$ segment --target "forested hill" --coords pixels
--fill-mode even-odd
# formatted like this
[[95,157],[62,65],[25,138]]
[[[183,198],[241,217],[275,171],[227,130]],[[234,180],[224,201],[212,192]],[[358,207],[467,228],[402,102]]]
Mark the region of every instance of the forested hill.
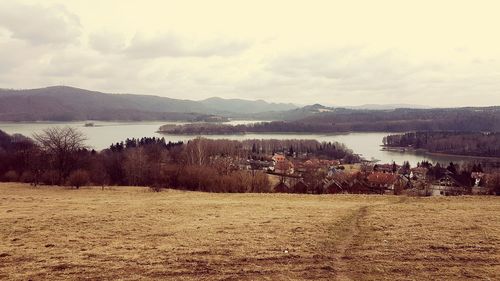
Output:
[[260,114],[272,112],[279,112],[291,110],[298,108],[294,104],[288,103],[272,103],[261,100],[228,99],[217,97],[212,97],[198,102],[210,109],[215,110],[219,113],[231,113],[244,117],[247,113],[249,117],[253,114],[257,113]]
[[228,134],[254,132],[292,132],[315,133],[356,132],[396,132],[419,131],[449,131],[472,132],[500,132],[500,107],[490,107],[486,108],[466,108],[444,109],[407,109],[385,110],[364,110],[336,109],[326,112],[320,112],[308,117],[293,121],[277,121],[235,126],[212,124],[202,124],[178,126],[164,126],[159,130],[167,133],[186,134],[221,134]]
[[460,132],[413,132],[404,134],[390,135],[384,138],[383,142],[386,147],[409,147],[417,149],[424,149],[431,152],[451,154],[490,157],[500,157],[500,133],[482,133],[478,132],[474,133]]
[[327,112],[310,116],[300,120],[300,123],[322,125],[328,125],[336,130],[345,131],[392,131],[396,132],[413,131],[500,131],[500,107],[468,107],[466,108],[424,109],[407,109],[403,108],[392,110],[363,110],[337,109],[332,112]]
[[289,104],[275,104],[262,101],[212,99],[201,101],[184,100],[148,95],[118,94],[110,94],[63,86],[56,86],[44,88],[27,90],[12,90],[0,89],[0,121],[29,121],[46,120],[59,121],[82,120],[170,120],[201,121],[218,116],[228,117],[243,113],[252,114],[269,110],[273,108],[285,110],[294,107]]

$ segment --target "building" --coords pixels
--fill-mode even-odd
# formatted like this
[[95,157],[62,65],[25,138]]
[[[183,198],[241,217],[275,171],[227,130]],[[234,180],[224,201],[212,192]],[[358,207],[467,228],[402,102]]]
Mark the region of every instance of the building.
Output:
[[398,177],[397,175],[389,173],[377,172],[375,172],[368,175],[367,180],[369,186],[380,193],[384,193],[387,191],[393,191]]
[[432,183],[430,188],[431,192],[431,195],[436,196],[442,195],[446,196],[455,195],[461,195],[466,193],[466,191],[462,184],[458,181],[451,175],[447,174]]
[[300,179],[292,188],[292,192],[297,193],[307,193],[309,189],[309,187],[306,183],[301,180]]
[[427,178],[428,169],[423,167],[414,167],[416,168],[411,168],[410,173],[410,178],[413,179],[422,180],[426,180]]
[[291,161],[287,160],[285,156],[283,154],[275,153],[272,158],[273,162],[273,168],[269,170],[273,170],[275,173],[282,174],[293,174],[294,172],[294,165]]
[[274,191],[280,193],[286,193],[290,192],[290,189],[288,185],[283,182],[279,182],[274,188]]

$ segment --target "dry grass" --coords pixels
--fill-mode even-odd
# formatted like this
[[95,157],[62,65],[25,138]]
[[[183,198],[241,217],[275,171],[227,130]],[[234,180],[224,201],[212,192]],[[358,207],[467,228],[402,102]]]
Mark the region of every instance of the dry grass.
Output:
[[399,280],[500,280],[500,199],[492,197],[412,198],[388,196],[324,196],[269,194],[213,194],[173,191],[154,193],[141,188],[117,187],[112,190],[89,189],[73,190],[55,187],[32,188],[22,184],[0,184],[0,279],[17,280],[46,280],[69,279],[112,280],[161,279],[182,280],[336,280],[378,280],[382,279]]

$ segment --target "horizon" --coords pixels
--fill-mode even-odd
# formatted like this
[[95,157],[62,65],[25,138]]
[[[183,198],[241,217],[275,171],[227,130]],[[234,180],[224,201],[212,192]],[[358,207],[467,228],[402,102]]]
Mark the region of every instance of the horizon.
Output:
[[108,1],[17,0],[0,3],[0,45],[4,51],[0,56],[0,88],[36,88],[60,84],[104,92],[119,92],[139,94],[150,94],[179,99],[201,100],[212,97],[292,103],[299,105],[318,103],[330,106],[356,106],[370,104],[412,104],[434,107],[446,101],[445,107],[488,106],[500,104],[500,40],[493,36],[500,21],[495,13],[500,5],[493,1],[458,3],[453,1],[406,3],[388,0],[375,3],[360,1],[345,3],[339,1],[299,2],[290,3],[284,1],[241,3],[230,1],[214,1],[207,3],[180,1]]
[[316,102],[312,102],[308,104],[300,104],[281,101],[269,101],[265,99],[237,98],[226,98],[218,96],[214,96],[201,99],[195,99],[175,98],[167,96],[163,96],[153,93],[141,94],[143,93],[119,92],[106,92],[67,85],[53,85],[51,86],[33,88],[8,88],[0,87],[0,90],[15,91],[24,91],[44,89],[61,87],[62,88],[69,88],[92,92],[96,92],[104,94],[117,95],[129,95],[148,96],[166,98],[199,102],[211,99],[236,100],[243,101],[257,102],[261,101],[270,104],[286,104],[295,106],[297,108],[304,108],[302,107],[317,105],[335,108],[348,108],[359,109],[378,110],[377,108],[364,108],[367,107],[382,107],[380,110],[386,109],[385,107],[401,108],[424,109],[439,109],[454,108],[477,107],[479,108],[484,107],[495,107],[500,105],[473,106],[469,105],[465,106],[429,106],[422,104],[392,103],[371,103],[351,105],[327,104]]

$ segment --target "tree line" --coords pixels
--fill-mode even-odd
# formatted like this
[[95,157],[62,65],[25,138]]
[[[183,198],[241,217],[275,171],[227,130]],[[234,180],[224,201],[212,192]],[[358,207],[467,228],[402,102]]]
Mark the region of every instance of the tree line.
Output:
[[242,141],[196,138],[186,143],[180,142],[167,142],[164,138],[148,137],[137,139],[127,139],[99,152],[85,146],[85,137],[79,130],[69,127],[59,128],[55,127],[46,129],[42,133],[33,135],[33,139],[20,135],[8,135],[0,130],[0,179],[6,181],[21,181],[37,185],[41,184],[54,185],[70,185],[76,187],[91,184],[100,186],[115,185],[149,186],[157,191],[164,187],[215,192],[271,192],[271,186],[267,174],[260,170],[246,170],[239,166],[248,159],[270,160],[270,155],[276,152],[285,153],[289,155],[305,154],[320,157],[333,157],[347,161],[354,161],[358,158],[341,143],[322,143],[312,140],[248,140]]
[[420,109],[371,110],[336,109],[332,112],[321,112],[314,115],[296,120],[264,122],[242,125],[212,124],[190,124],[174,126],[163,126],[160,131],[173,134],[230,134],[253,133],[280,132],[285,133],[289,132],[318,133],[349,132],[396,132],[419,131],[429,131],[490,132],[500,132],[500,107],[488,107],[486,108]]
[[500,133],[465,132],[408,132],[410,133],[390,135],[383,138],[383,144],[388,147],[409,147],[417,149],[424,149],[431,152],[461,155],[489,157],[500,157]]

